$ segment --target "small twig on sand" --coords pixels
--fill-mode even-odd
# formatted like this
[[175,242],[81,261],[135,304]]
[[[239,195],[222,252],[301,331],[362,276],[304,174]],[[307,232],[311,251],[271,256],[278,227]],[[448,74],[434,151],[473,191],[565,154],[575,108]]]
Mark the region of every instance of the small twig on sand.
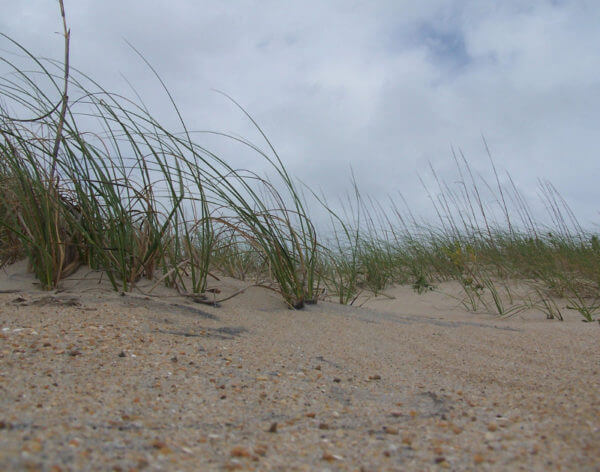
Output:
[[221,299],[211,301],[206,299],[200,294],[196,294],[182,293],[181,295],[192,299],[194,302],[209,305],[216,306],[221,303],[231,299],[243,293],[248,289],[252,287],[256,287],[271,288],[266,286],[263,284],[259,283],[250,285],[239,290],[228,296]]
[[157,284],[156,284],[148,291],[143,290],[137,286],[134,288],[143,295],[147,297],[156,298],[169,298],[184,297],[192,299],[194,302],[211,306],[217,306],[221,303],[231,299],[243,293],[248,289],[254,287],[261,287],[276,291],[276,290],[262,283],[257,283],[245,287],[221,299],[208,300],[204,294],[198,293],[193,293],[181,292],[176,295],[153,295],[151,292]]

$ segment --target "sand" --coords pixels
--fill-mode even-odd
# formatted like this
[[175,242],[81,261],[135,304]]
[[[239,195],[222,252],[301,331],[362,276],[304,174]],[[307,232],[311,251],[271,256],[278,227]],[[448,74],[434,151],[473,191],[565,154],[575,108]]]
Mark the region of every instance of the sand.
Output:
[[[465,311],[453,297],[436,292],[419,295],[405,286],[385,291],[390,297],[373,298],[359,308],[324,302],[300,311],[289,310],[275,293],[255,286],[217,307],[201,305],[162,288],[148,296],[138,291],[122,295],[111,291],[101,274],[82,269],[53,292],[41,292],[22,262],[3,270],[0,279],[0,470],[148,470],[557,470],[600,470],[600,324],[582,322],[580,317],[570,316],[563,322],[548,320],[540,313],[528,312],[506,319]],[[246,283],[224,278],[210,283],[220,289],[219,298],[244,287]],[[438,289],[452,294],[453,286],[444,284]]]

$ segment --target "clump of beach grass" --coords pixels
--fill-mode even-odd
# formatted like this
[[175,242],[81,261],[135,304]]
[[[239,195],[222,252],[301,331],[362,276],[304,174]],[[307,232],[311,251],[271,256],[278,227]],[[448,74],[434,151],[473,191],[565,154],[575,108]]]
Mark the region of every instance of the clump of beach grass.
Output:
[[[324,282],[330,292],[339,294],[339,302],[352,303],[362,288],[376,294],[393,284],[410,284],[420,294],[436,289],[436,284],[447,281],[457,281],[463,293],[457,299],[467,311],[494,313],[500,316],[511,316],[531,308],[542,311],[547,317],[562,320],[564,309],[577,310],[585,321],[592,321],[600,309],[600,256],[598,235],[584,230],[564,200],[551,184],[543,181],[540,192],[550,220],[544,224],[535,221],[532,210],[507,173],[508,186],[502,184],[490,155],[493,184],[475,174],[462,154],[454,154],[458,178],[450,185],[437,177],[435,170],[431,168],[437,187],[432,190],[424,186],[439,220],[437,224],[420,220],[413,213],[401,195],[404,210],[392,199],[387,207],[360,195],[357,184],[353,181],[354,195],[345,202],[341,214],[332,216],[334,250],[328,251]],[[321,197],[322,204],[331,209]]]
[[[3,37],[35,66],[25,69],[3,57],[3,62],[12,71],[0,80],[0,93],[3,103],[0,113],[0,181],[1,253],[4,264],[24,253],[43,288],[52,289],[82,264],[105,271],[115,290],[130,291],[140,278],[159,279],[183,293],[200,294],[205,291],[208,272],[219,234],[226,228],[236,234],[236,243],[242,240],[257,252],[253,255],[266,265],[278,291],[290,307],[297,308],[316,300],[316,235],[292,181],[271,144],[266,140],[275,157],[271,157],[249,142],[243,141],[271,163],[280,179],[281,191],[273,183],[250,172],[231,168],[225,161],[193,141],[182,120],[184,134],[170,132],[151,116],[143,105],[107,91],[92,79],[65,63],[39,59],[12,39]],[[91,119],[100,125],[101,132],[83,130],[81,123]],[[65,28],[66,48],[68,58],[68,32]],[[284,201],[293,202],[293,210],[288,209]]]

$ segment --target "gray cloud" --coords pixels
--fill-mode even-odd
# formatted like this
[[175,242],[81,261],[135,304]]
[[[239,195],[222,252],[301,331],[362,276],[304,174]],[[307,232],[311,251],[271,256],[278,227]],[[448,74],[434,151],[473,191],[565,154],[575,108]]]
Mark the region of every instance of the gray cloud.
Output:
[[[416,213],[432,214],[416,173],[427,176],[429,161],[449,180],[455,179],[450,147],[461,148],[477,172],[492,175],[480,134],[485,135],[499,169],[509,171],[526,196],[535,198],[538,178],[550,178],[584,223],[597,223],[600,195],[597,129],[600,122],[600,30],[600,5],[590,1],[450,1],[411,2],[311,1],[296,2],[260,1],[210,2],[201,1],[65,0],[72,37],[72,63],[112,90],[129,92],[121,73],[133,84],[157,117],[173,126],[178,124],[158,83],[122,39],[127,39],[146,56],[164,78],[191,128],[232,131],[259,141],[257,133],[231,104],[210,89],[222,89],[240,101],[265,129],[292,173],[316,188],[324,188],[333,199],[348,189],[351,165],[364,191],[380,199],[401,190]],[[60,58],[62,51],[58,6],[49,0],[30,0],[5,4],[0,29],[39,54]],[[261,166],[259,160],[225,146],[230,160],[242,166]]]

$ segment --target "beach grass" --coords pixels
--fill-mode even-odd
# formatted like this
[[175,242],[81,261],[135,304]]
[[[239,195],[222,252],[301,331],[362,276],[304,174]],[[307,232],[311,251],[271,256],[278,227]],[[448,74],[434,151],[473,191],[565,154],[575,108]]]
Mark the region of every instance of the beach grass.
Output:
[[[408,284],[424,296],[445,281],[456,281],[462,289],[456,300],[466,309],[510,316],[532,307],[559,321],[565,309],[577,310],[584,321],[592,321],[600,310],[600,246],[598,234],[583,229],[560,194],[548,181],[539,188],[549,217],[541,223],[509,175],[500,176],[490,155],[490,181],[476,175],[462,153],[453,153],[457,176],[450,185],[430,169],[437,187],[425,187],[438,220],[426,221],[417,217],[401,195],[383,204],[363,195],[353,177],[347,197],[334,209],[326,198],[295,180],[261,127],[238,102],[224,94],[257,129],[267,150],[245,139],[225,133],[215,133],[252,151],[272,168],[270,179],[248,169],[237,169],[192,138],[169,91],[149,63],[181,122],[181,130],[170,131],[151,115],[143,103],[107,91],[93,79],[63,62],[38,58],[15,41],[3,35],[4,42],[29,61],[27,66],[2,56],[6,72],[0,79],[0,263],[5,265],[25,257],[43,289],[53,289],[82,265],[105,272],[115,291],[132,291],[143,277],[200,298],[206,293],[208,277],[223,274],[276,290],[290,308],[299,309],[322,298],[352,305],[362,294],[383,295],[391,285]],[[309,208],[329,216],[329,225],[317,228]]]

